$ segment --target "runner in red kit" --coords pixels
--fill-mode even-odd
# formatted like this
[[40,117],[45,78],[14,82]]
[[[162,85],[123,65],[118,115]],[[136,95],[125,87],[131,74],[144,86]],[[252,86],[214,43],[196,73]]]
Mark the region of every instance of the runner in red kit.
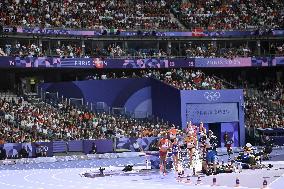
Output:
[[167,134],[165,133],[163,133],[162,137],[159,142],[159,148],[160,164],[160,168],[161,172],[165,174],[166,172],[166,163],[167,153],[171,145],[170,144],[170,140],[167,138]]

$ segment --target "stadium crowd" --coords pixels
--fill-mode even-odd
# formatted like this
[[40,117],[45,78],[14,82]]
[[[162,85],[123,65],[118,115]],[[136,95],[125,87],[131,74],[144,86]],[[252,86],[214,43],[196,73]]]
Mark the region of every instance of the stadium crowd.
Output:
[[4,49],[0,48],[0,56],[7,56],[7,54],[2,50]]
[[82,53],[82,48],[76,45],[77,44],[72,44],[64,45],[64,44],[60,46],[55,49],[55,50],[56,51],[51,53],[58,57],[66,57],[71,58],[80,57],[84,57]]
[[35,57],[46,56],[50,54],[57,57],[68,57],[72,58],[79,57],[83,57],[82,55],[82,51],[81,47],[77,46],[76,44],[72,44],[72,43],[67,45],[63,44],[53,49],[44,49],[44,50],[34,43],[30,44],[25,44],[18,42],[14,45],[8,44],[5,45],[5,51],[3,51],[1,47],[0,52],[0,56],[11,56],[30,57]]
[[[211,58],[218,57],[227,58],[244,57],[248,57],[252,55],[250,48],[245,45],[242,45],[234,47],[227,47],[215,46],[211,43],[193,44],[189,42],[187,43],[181,44],[181,50],[173,51],[170,53],[162,49],[155,49],[151,48],[147,49],[123,49],[120,45],[112,44],[108,45],[107,48],[101,48],[97,47],[93,50],[88,46],[86,46],[86,50],[84,54],[82,48],[78,44],[70,42],[69,44],[63,44],[56,47],[50,49],[46,48],[41,48],[34,43],[29,44],[25,44],[18,42],[15,45],[7,44],[2,48],[0,48],[0,56],[11,56],[30,57],[51,56],[65,58],[82,58],[91,57],[114,58],[125,58],[129,57],[144,58],[156,58],[175,57],[180,56],[190,58]],[[275,49],[274,53],[279,55],[283,54],[282,45],[277,45]]]
[[218,79],[214,77],[206,76],[203,72],[199,71],[194,72],[194,71],[185,71],[180,69],[180,70],[169,72],[167,72],[163,78],[161,76],[159,79],[166,83],[175,87],[181,90],[216,90],[225,88],[224,84]]
[[215,76],[204,75],[206,74],[200,70],[194,71],[195,70],[177,69],[172,69],[167,71],[159,70],[143,70],[135,72],[128,73],[122,72],[114,72],[110,73],[96,74],[92,76],[87,76],[85,79],[103,80],[105,79],[128,78],[153,78],[159,80],[168,84],[178,89],[183,90],[205,90],[222,89],[230,87],[226,86],[227,85]]
[[5,46],[5,50],[4,52],[1,48],[0,51],[0,56],[18,56],[22,57],[31,56],[37,57],[39,56],[43,56],[43,54],[39,46],[35,45],[36,44],[25,45],[18,42],[16,44],[12,46],[11,44],[6,44]]
[[280,43],[276,44],[271,44],[270,50],[271,48],[271,54],[274,54],[278,56],[283,56],[284,54],[284,43]]
[[190,0],[185,1],[181,0],[177,0],[173,5],[173,11],[182,23],[188,28],[204,27],[205,28],[211,30],[219,29],[224,30],[233,30],[256,29],[275,29],[284,28],[284,4],[282,0],[275,0],[271,1],[263,0],[231,0],[227,1],[211,0],[198,0],[200,1]]
[[184,44],[185,53],[187,57],[194,58],[210,58],[221,57],[226,58],[245,57],[249,57],[251,54],[252,53],[250,49],[245,45],[243,45],[231,47],[225,48],[227,47],[217,47],[210,43],[197,45],[199,44],[194,44],[188,43],[190,44]]
[[246,127],[251,128],[271,128],[284,127],[284,109],[282,108],[284,105],[284,96],[283,83],[277,82],[271,82],[267,81],[262,83],[258,86],[254,88],[246,88],[245,101]]
[[135,0],[131,1],[123,0],[93,0],[89,1],[83,0],[62,0],[58,1],[34,0],[6,0],[0,2],[0,23],[7,26],[11,26],[44,27],[48,28],[53,27],[68,28],[109,29],[115,28],[120,29],[179,29],[176,19],[171,17],[171,12],[188,28],[203,27],[207,29],[224,29],[228,30],[237,29],[245,29],[266,28],[271,29],[284,28],[284,4],[282,0],[272,0],[274,1],[260,0],[256,1],[252,0],[231,0],[227,1],[209,0],[203,0],[199,1],[191,0],[184,1],[180,0],[175,1],[171,0],[161,0],[149,1]]
[[93,0],[89,1],[85,0],[63,0],[57,1],[35,0],[17,0],[15,1],[8,0],[0,2],[0,22],[4,25],[11,26],[42,27],[49,28],[53,27],[68,28],[81,28],[101,30],[114,28],[117,29],[161,29],[165,28],[176,29],[179,27],[172,18],[171,19],[169,6],[172,1],[167,0],[167,1],[162,0],[154,1],[146,0],[148,1],[136,0],[132,1],[122,0]]
[[50,104],[40,101],[35,103],[30,100],[27,102],[21,98],[17,101],[13,100],[9,101],[4,98],[0,100],[0,143],[39,142],[39,141],[62,140],[91,139],[102,139],[114,136],[119,137],[135,137],[158,136],[162,130],[167,129],[172,126],[168,123],[157,120],[141,120],[129,118],[125,116],[104,113],[96,113],[80,108],[76,108],[64,103],[60,103],[56,106],[51,106]]

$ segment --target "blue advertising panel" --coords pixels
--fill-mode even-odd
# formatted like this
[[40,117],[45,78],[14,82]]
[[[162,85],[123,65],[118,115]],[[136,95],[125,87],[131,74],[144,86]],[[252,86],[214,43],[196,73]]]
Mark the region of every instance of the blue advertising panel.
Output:
[[52,157],[53,155],[53,142],[35,142],[37,143],[32,143],[33,151],[33,156],[37,155],[36,154],[36,151],[39,149],[44,150],[47,154],[48,157]]
[[236,58],[232,59],[222,58],[196,58],[195,61],[195,66],[198,67],[250,67],[251,65],[251,58]]
[[96,149],[96,152],[99,153],[108,153],[113,152],[113,140],[107,139],[100,139],[96,140],[84,140],[83,143],[83,152],[86,154],[92,153],[93,150]]
[[162,68],[190,68],[194,67],[199,68],[238,67],[256,67],[279,66],[284,66],[284,57],[259,57],[235,58],[231,59],[225,58],[144,58],[146,59],[136,58],[119,59],[113,58],[70,58],[48,57],[0,57],[0,68],[70,68],[103,69],[129,69]]
[[38,142],[36,143],[5,143],[3,146],[6,151],[7,156],[11,158],[13,157],[17,157],[18,156],[21,149],[25,149],[27,151],[28,155],[28,157],[35,157],[37,149],[42,149],[46,152],[48,157],[54,156],[53,155],[53,149],[52,142]]
[[276,60],[274,58],[270,57],[252,57],[251,59],[252,63],[251,61],[252,66],[257,67],[255,66],[261,67],[276,66],[275,61],[272,60]]
[[284,65],[284,57],[275,57],[275,64],[278,65]]
[[82,152],[83,150],[83,140],[72,140],[74,141],[69,141],[68,144],[68,151],[71,152]]
[[[229,37],[252,36],[257,36],[262,33],[262,31],[256,32],[253,30],[247,30],[221,31],[205,31],[207,30],[196,31],[196,28],[191,31],[155,31],[155,36],[164,37],[196,37],[206,36],[213,37]],[[17,33],[35,34],[52,35],[58,35],[81,36],[101,36],[103,32],[99,29],[95,30],[83,30],[61,29],[43,28],[37,27],[17,27]],[[119,35],[116,28],[115,32],[111,32],[108,28],[106,35],[125,36],[129,37],[134,36],[152,36],[152,31],[143,31],[138,33],[138,31],[130,31],[120,30]],[[270,33],[274,36],[284,36],[284,30],[278,29],[280,30],[275,30]],[[15,30],[11,27],[3,27],[3,32],[11,33]]]
[[159,137],[145,137],[141,138],[117,138],[116,143],[116,149],[128,149],[132,151],[135,151],[135,144],[138,144],[139,148],[144,150],[145,151],[149,151],[149,149],[150,145]]

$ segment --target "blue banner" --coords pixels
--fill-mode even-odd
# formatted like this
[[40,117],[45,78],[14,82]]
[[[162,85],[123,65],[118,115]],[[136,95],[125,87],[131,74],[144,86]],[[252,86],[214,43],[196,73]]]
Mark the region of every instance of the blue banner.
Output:
[[278,65],[282,65],[283,67],[284,63],[284,57],[276,57],[275,60],[275,64]]
[[151,68],[187,68],[194,67],[198,68],[215,67],[255,67],[280,66],[284,66],[284,57],[277,57],[273,58],[269,57],[258,57],[236,58],[231,59],[223,58],[147,58],[143,59],[131,58],[126,59],[98,58],[67,58],[45,57],[0,57],[0,67],[5,68],[70,68],[85,68],[106,69],[110,68],[111,69],[115,68],[119,69],[128,68],[136,69]]
[[[243,31],[239,30],[231,31],[206,31],[202,30],[197,32],[195,29],[191,31],[176,32],[166,31],[165,32],[161,31],[154,31],[156,32],[148,31],[131,31],[119,30],[120,33],[107,31],[106,35],[113,35],[125,37],[140,36],[148,36],[171,37],[198,37],[202,36],[215,37],[229,37],[252,36],[265,35],[267,34],[275,36],[284,36],[284,30],[275,30],[270,33],[268,33],[261,31],[255,32],[257,31]],[[34,34],[43,35],[41,34],[50,35],[59,35],[82,36],[101,36],[103,31],[99,30],[81,30],[63,29],[59,29],[41,28],[37,27],[33,28],[27,28],[17,27],[17,33]],[[12,33],[14,28],[10,27],[4,27],[3,30],[6,33]]]
[[84,140],[83,143],[83,152],[86,154],[90,154],[94,152],[95,150],[98,153],[108,153],[113,152],[113,140],[105,139],[99,139],[97,140]]
[[39,142],[35,143],[7,143],[3,145],[3,147],[6,151],[7,157],[10,158],[16,158],[20,157],[21,151],[23,148],[27,153],[28,157],[36,157],[36,155],[43,151],[47,154],[48,158],[49,157],[53,156],[53,153],[52,142]]
[[253,57],[251,58],[252,64],[251,62],[252,66],[265,67],[272,66],[276,66],[275,61],[272,61],[276,59],[274,59],[271,57]]
[[46,154],[48,157],[52,157],[53,155],[53,143],[51,142],[35,142],[37,143],[32,143],[33,150],[32,154],[33,152],[33,157],[35,157],[38,152],[39,154],[41,150],[42,151],[46,152]]
[[74,141],[69,141],[68,144],[68,151],[71,152],[83,152],[83,140],[72,140]]
[[236,58],[232,59],[222,58],[196,58],[195,61],[195,66],[198,67],[249,67],[252,65],[251,58]]

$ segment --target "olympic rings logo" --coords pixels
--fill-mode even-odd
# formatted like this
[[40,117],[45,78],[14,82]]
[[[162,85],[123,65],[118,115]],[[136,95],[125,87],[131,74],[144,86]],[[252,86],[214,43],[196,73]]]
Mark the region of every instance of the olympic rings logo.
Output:
[[206,92],[205,91],[204,96],[208,101],[217,101],[221,96],[220,92]]

